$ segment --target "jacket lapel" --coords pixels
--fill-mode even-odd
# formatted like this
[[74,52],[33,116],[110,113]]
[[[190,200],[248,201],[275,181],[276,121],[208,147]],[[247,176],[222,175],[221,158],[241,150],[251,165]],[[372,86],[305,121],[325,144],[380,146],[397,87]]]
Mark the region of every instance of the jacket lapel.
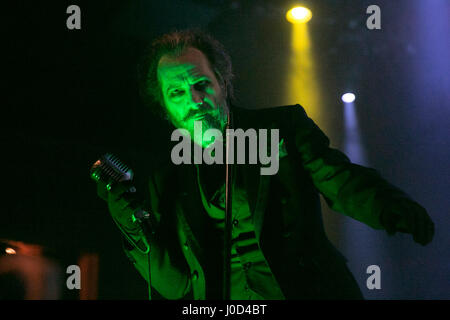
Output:
[[242,169],[243,169],[244,180],[245,186],[247,193],[249,206],[252,214],[252,221],[254,225],[256,237],[258,241],[259,241],[262,228],[268,199],[268,195],[270,186],[270,182],[271,176],[267,175],[260,175],[260,165],[244,165]]

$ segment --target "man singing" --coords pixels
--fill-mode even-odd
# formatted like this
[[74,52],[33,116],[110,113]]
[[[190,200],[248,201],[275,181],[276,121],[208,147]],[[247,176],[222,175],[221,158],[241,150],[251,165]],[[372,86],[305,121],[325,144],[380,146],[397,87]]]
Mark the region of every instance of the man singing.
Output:
[[[233,103],[232,71],[230,59],[221,44],[210,36],[198,31],[187,30],[166,34],[152,42],[140,65],[140,81],[142,98],[151,106],[159,105],[154,111],[177,129],[183,129],[197,146],[204,148],[211,142],[202,135],[194,134],[195,123],[201,123],[203,131],[215,128],[225,135],[228,118],[235,129],[279,129],[278,170],[274,175],[261,175],[261,163],[233,165],[231,252],[230,271],[230,299],[363,299],[361,291],[346,265],[346,260],[327,239],[322,222],[319,192],[332,209],[362,222],[375,229],[384,229],[390,234],[401,232],[412,234],[415,242],[425,245],[431,241],[434,233],[434,226],[425,209],[400,190],[387,182],[375,170],[351,163],[343,153],[329,147],[329,140],[308,116],[300,105],[287,106],[253,111],[237,107]],[[166,299],[218,299],[222,297],[223,254],[225,206],[225,163],[176,165],[169,160],[166,165],[155,172],[149,179],[150,211],[156,221],[150,243],[151,286]],[[128,191],[129,185],[123,183],[112,186],[107,195],[108,206],[111,214],[123,233],[126,253],[142,276],[148,281],[148,257],[140,229],[133,218],[132,196]]]

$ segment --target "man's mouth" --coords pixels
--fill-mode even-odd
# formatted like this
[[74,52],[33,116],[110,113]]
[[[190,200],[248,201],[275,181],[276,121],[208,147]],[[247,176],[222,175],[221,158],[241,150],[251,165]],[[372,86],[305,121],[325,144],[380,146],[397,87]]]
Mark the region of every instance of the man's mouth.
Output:
[[196,121],[204,119],[208,114],[206,113],[202,113],[204,114],[198,114],[192,117],[192,120]]

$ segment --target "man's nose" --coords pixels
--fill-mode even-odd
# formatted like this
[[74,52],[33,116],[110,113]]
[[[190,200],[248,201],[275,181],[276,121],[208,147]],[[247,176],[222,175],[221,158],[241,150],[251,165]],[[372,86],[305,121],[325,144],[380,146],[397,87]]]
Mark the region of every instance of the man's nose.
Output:
[[190,89],[191,93],[191,100],[194,105],[198,107],[204,102],[204,94],[201,92],[197,90],[196,90],[192,85]]

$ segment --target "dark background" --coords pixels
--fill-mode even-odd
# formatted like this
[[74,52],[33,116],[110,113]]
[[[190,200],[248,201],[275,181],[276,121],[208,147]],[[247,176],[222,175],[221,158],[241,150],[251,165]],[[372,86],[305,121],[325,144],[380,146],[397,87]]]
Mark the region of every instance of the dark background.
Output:
[[[209,31],[225,45],[232,58],[236,75],[235,85],[238,104],[250,108],[266,107],[287,104],[281,95],[285,84],[285,63],[290,43],[290,25],[284,18],[284,12],[295,2],[285,1],[101,1],[20,2],[6,10],[8,15],[3,21],[7,31],[2,40],[4,70],[1,138],[3,183],[0,237],[43,245],[56,257],[68,261],[81,252],[99,253],[99,299],[146,299],[146,285],[122,253],[119,233],[109,216],[105,203],[96,196],[95,184],[89,177],[90,165],[105,152],[113,152],[134,169],[138,186],[145,190],[145,177],[156,164],[156,153],[162,150],[167,126],[152,115],[139,99],[136,78],[136,63],[145,45],[155,36],[173,29],[197,26]],[[450,299],[449,216],[450,134],[449,26],[450,4],[447,0],[355,1],[324,1],[307,2],[315,14],[309,24],[322,88],[324,113],[319,124],[331,139],[333,147],[341,147],[344,127],[341,94],[350,89],[357,94],[357,114],[363,142],[369,163],[391,182],[400,187],[427,208],[436,226],[435,240],[425,248],[415,243],[408,234],[389,237],[382,231],[373,231],[325,208],[324,216],[329,237],[351,261],[350,265],[367,299]],[[365,289],[366,267],[371,264],[379,265],[382,272],[382,290]],[[366,29],[366,7],[372,4],[378,4],[382,11],[382,30]],[[68,30],[66,9],[71,3],[81,7],[81,30]]]

